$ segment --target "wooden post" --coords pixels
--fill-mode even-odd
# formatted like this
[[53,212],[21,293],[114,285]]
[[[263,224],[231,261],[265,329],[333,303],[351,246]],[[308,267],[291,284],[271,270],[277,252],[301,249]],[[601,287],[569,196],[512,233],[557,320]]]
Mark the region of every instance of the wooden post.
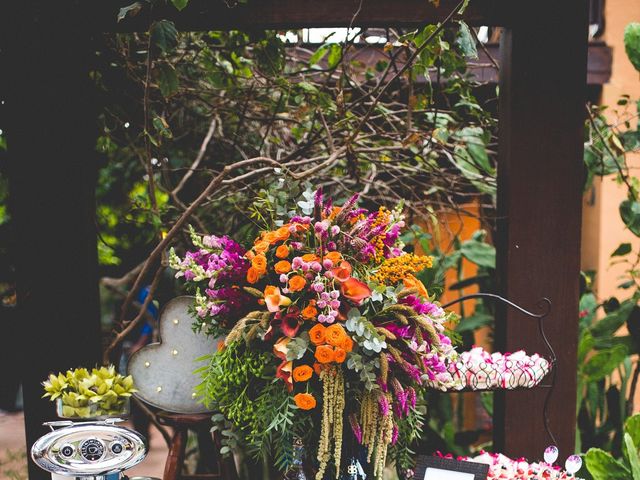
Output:
[[[1,94],[7,108],[5,129],[8,141],[11,222],[15,233],[13,256],[15,262],[21,334],[14,363],[2,368],[20,368],[23,383],[27,448],[46,431],[41,422],[56,419],[53,404],[41,398],[43,392],[40,383],[50,372],[81,366],[92,367],[99,359],[101,352],[95,221],[95,205],[96,157],[95,148],[97,115],[89,71],[93,54],[91,38],[84,28],[79,2],[67,0],[54,2],[30,1],[14,2],[12,14],[3,16],[1,30],[3,77],[6,87]],[[49,479],[50,475],[29,462],[29,479]]]
[[[498,259],[500,291],[511,300],[533,309],[538,299],[546,296],[554,303],[546,324],[549,340],[558,353],[557,381],[550,405],[551,426],[563,459],[573,453],[575,438],[576,361],[580,254],[581,201],[583,184],[583,127],[586,90],[587,31],[587,1],[550,2],[545,0],[522,8],[512,19],[503,36],[502,47],[499,118]],[[535,459],[541,458],[543,450],[551,441],[544,430],[542,414],[546,389],[496,395],[495,422],[495,449],[516,457],[523,455]],[[522,349],[544,352],[544,348],[536,323],[508,310],[501,316],[496,327],[497,347],[507,351]],[[544,69],[552,75],[539,74]]]

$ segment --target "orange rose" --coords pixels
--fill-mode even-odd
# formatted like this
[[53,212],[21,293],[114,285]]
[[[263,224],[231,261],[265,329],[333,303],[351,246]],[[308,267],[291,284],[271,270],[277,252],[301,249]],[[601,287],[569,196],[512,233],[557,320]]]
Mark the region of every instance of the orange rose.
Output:
[[254,252],[250,250],[245,255],[245,256],[248,260],[252,260],[255,256],[255,254]]
[[274,243],[276,240],[276,232],[268,232],[263,235],[265,236],[261,238],[266,242],[270,243]]
[[254,245],[254,249],[257,253],[261,254],[266,252],[269,248],[269,243],[265,241],[259,241]]
[[311,394],[305,393],[299,393],[294,396],[294,401],[298,407],[303,410],[310,410],[316,407],[316,400]]
[[347,336],[347,335],[342,325],[336,323],[332,325],[327,328],[325,334],[327,343],[328,343],[334,346],[341,346]]
[[290,236],[289,225],[285,225],[277,229],[275,233],[276,241],[283,241],[287,240]]
[[316,362],[315,362],[313,366],[313,369],[315,373],[319,376],[321,373],[324,367],[320,363]]
[[318,255],[310,253],[308,254],[306,254],[301,257],[303,261],[308,262],[319,261],[319,259]]
[[318,312],[314,305],[310,304],[302,310],[301,314],[304,319],[309,320],[313,319],[317,316]]
[[309,330],[310,340],[314,345],[320,345],[325,343],[326,335],[326,327],[319,323],[313,327]]
[[248,283],[253,284],[254,284],[258,281],[259,277],[258,271],[253,267],[250,267],[247,272],[246,278]]
[[302,365],[297,367],[293,371],[293,377],[296,382],[303,382],[307,381],[311,378],[313,374],[313,370],[310,366],[306,365]]
[[277,247],[275,254],[277,258],[284,259],[288,257],[289,253],[289,247],[283,244]]
[[340,347],[341,348],[347,352],[351,352],[353,349],[354,343],[352,339],[348,336],[345,336],[345,337]]
[[263,238],[265,242],[267,242],[270,244],[274,243],[277,241],[277,237],[276,232],[270,231],[265,234]]
[[429,296],[428,292],[422,281],[421,281],[412,274],[407,274],[403,281],[404,287],[410,289],[415,287],[418,291],[418,295],[424,298],[428,298]]
[[316,348],[315,357],[319,363],[324,364],[332,362],[335,360],[335,354],[334,350],[331,346],[325,345],[321,345]]
[[345,261],[341,261],[337,266],[332,269],[335,278],[340,282],[344,282],[350,278],[352,271],[352,267],[349,262]]
[[335,361],[338,363],[343,363],[346,359],[346,355],[347,355],[346,351],[339,347],[336,347],[334,351],[335,357]]
[[286,260],[282,260],[278,262],[277,262],[274,267],[276,273],[279,274],[285,274],[291,271],[291,263]]
[[305,278],[299,275],[295,275],[289,279],[289,287],[288,287],[291,292],[297,292],[302,290],[305,286],[307,282]]
[[331,251],[326,254],[324,258],[327,259],[331,260],[331,262],[335,265],[337,265],[342,259],[342,255],[340,252],[336,251]]
[[267,261],[265,256],[261,254],[257,255],[251,260],[252,266],[260,275],[264,274],[266,271]]

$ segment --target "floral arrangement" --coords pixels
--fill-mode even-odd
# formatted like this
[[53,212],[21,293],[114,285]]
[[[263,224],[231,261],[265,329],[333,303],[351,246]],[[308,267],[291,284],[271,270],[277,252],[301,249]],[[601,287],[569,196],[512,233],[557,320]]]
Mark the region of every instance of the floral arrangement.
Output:
[[198,321],[197,326],[206,328],[208,333],[213,336],[218,336],[227,332],[243,314],[247,312],[246,307],[249,303],[250,295],[237,287],[244,282],[250,264],[242,247],[226,236],[221,237],[209,236],[200,237],[190,228],[192,243],[198,250],[187,252],[183,259],[179,259],[172,251],[171,262],[171,267],[177,270],[176,278],[183,277],[185,281],[196,286],[196,303],[194,307],[195,317]]
[[46,394],[42,395],[58,403],[58,415],[65,418],[91,418],[121,415],[128,412],[130,396],[136,391],[133,387],[133,380],[131,376],[124,376],[117,373],[114,366],[111,365],[107,367],[93,368],[90,373],[86,368],[79,368],[55,375],[51,374],[47,380],[42,383]]
[[215,336],[224,336],[224,348],[210,356],[209,365],[201,370],[203,381],[198,390],[205,403],[233,425],[233,433],[226,427],[230,449],[240,442],[258,458],[274,454],[276,466],[284,471],[292,462],[294,438],[303,440],[307,464],[313,464],[316,480],[340,478],[341,465],[364,450],[373,476],[380,479],[389,453],[394,457],[398,471],[404,471],[413,463],[410,445],[420,434],[424,415],[417,404],[426,387],[445,391],[459,389],[465,377],[453,368],[458,358],[451,341],[456,316],[443,310],[418,278],[421,271],[432,266],[432,258],[407,252],[399,236],[405,225],[402,208],[370,210],[358,207],[356,194],[338,207],[319,190],[306,192],[295,208],[272,208],[269,222],[247,250],[227,237],[199,236],[191,229],[191,239],[195,249],[180,258],[172,249],[169,264],[195,294],[194,313],[197,327]]
[[459,380],[454,388],[459,389],[467,388],[475,390],[530,388],[539,384],[550,371],[551,367],[550,362],[538,354],[528,355],[523,351],[503,354],[499,352],[489,353],[481,347],[475,347],[469,351],[461,353],[457,361],[449,365],[449,370],[455,380]]
[[[458,457],[457,460],[481,463],[489,465],[489,469],[487,480],[536,480],[540,479],[551,480],[563,480],[568,479],[581,480],[573,475],[582,467],[582,461],[580,457],[576,455],[572,455],[567,459],[565,469],[555,465],[551,462],[537,462],[529,463],[526,459],[522,458],[514,460],[500,453],[489,453],[484,451],[474,457]],[[445,455],[439,454],[439,456],[446,458],[454,458],[451,454]]]

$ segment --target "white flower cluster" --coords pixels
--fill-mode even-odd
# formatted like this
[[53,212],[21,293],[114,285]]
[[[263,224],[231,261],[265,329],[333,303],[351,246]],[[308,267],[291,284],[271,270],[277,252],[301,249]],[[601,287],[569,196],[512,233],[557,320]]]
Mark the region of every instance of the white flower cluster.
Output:
[[502,454],[497,454],[484,452],[477,457],[463,459],[466,460],[489,465],[489,472],[486,480],[536,480],[540,479],[549,480],[562,480],[566,479],[581,480],[573,475],[580,467],[582,463],[577,455],[573,455],[567,459],[567,463],[566,467],[570,472],[564,470],[559,467],[543,462],[530,463],[523,459],[514,460]]
[[538,354],[528,355],[523,351],[518,351],[514,353],[489,353],[481,347],[476,347],[471,350],[460,354],[457,361],[449,365],[449,371],[456,382],[454,389],[461,390],[466,388],[476,390],[532,388],[538,385],[551,370],[551,365],[549,361]]

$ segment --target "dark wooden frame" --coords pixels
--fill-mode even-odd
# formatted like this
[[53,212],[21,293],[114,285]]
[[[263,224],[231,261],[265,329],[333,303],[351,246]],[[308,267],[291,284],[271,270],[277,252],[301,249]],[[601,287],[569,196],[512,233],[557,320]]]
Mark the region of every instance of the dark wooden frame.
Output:
[[[49,371],[98,362],[100,336],[94,216],[94,190],[97,165],[94,147],[97,105],[88,77],[95,51],[94,43],[103,31],[146,30],[152,18],[145,13],[119,24],[115,20],[119,8],[131,1],[25,0],[8,5],[0,20],[3,94],[8,99],[0,108],[10,146],[9,169],[12,213],[16,239],[15,254],[22,332],[16,363],[20,362],[25,392],[27,439],[29,445],[44,431],[39,423],[52,417],[53,409],[40,399],[39,383]],[[582,182],[582,133],[587,56],[587,2],[581,1],[472,0],[465,17],[473,25],[505,26],[501,58],[500,109],[498,262],[502,295],[528,307],[544,295],[554,302],[548,325],[549,338],[559,351],[557,387],[550,408],[552,426],[561,451],[570,453],[574,447],[578,289]],[[170,16],[181,30],[236,28],[297,28],[319,26],[417,26],[442,19],[457,2],[453,0],[441,0],[439,9],[425,0],[363,0],[361,12],[354,19],[360,0],[250,0],[249,4],[229,11],[222,0],[193,0],[183,12],[156,8],[153,17]],[[538,457],[548,442],[539,419],[544,393],[534,391],[498,394],[495,412],[495,447],[508,455]],[[497,327],[497,339],[502,350],[540,350],[539,336],[510,312],[502,312]],[[47,477],[30,464],[30,479]],[[543,64],[552,75],[541,75],[534,69]]]
[[424,480],[427,468],[435,468],[448,471],[472,474],[474,475],[474,480],[486,480],[488,475],[489,466],[487,464],[465,461],[461,461],[453,459],[422,455],[417,458],[413,479],[416,480]]

